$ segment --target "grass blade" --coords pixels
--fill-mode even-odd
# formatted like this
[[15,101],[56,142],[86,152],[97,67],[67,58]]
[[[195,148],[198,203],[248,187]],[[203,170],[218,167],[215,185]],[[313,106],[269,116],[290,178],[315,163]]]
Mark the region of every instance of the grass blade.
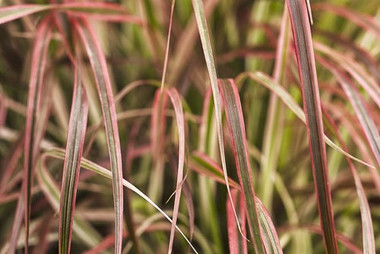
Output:
[[122,249],[123,214],[123,205],[122,170],[121,151],[117,121],[116,112],[110,79],[104,54],[101,48],[93,30],[86,20],[79,18],[79,22],[75,22],[75,27],[79,34],[86,49],[90,61],[97,86],[102,108],[104,123],[106,132],[108,149],[112,174],[112,180],[113,196],[115,215],[115,253],[121,253]]
[[78,186],[78,182],[80,167],[80,163],[82,155],[86,128],[87,123],[88,109],[87,97],[82,84],[81,76],[79,66],[76,66],[75,80],[70,121],[69,120],[68,138],[66,147],[66,151],[63,169],[63,180],[61,189],[60,212],[59,219],[60,217],[59,226],[59,253],[70,253],[72,228],[75,206],[76,195]]
[[[294,100],[288,92],[280,85],[272,79],[266,74],[259,72],[254,73],[244,73],[240,75],[236,78],[236,83],[241,83],[244,77],[248,77],[256,81],[260,84],[266,87],[276,94],[299,119],[306,124],[306,120],[305,115],[301,108]],[[374,166],[362,160],[361,160],[345,151],[337,145],[329,138],[324,134],[324,139],[327,145],[328,145],[351,159],[356,161],[370,168],[375,169]]]
[[173,106],[175,110],[176,119],[178,131],[179,139],[179,153],[178,168],[175,198],[173,213],[171,230],[169,244],[168,253],[172,253],[172,249],[173,245],[175,230],[178,214],[181,194],[183,181],[183,174],[185,163],[185,128],[184,115],[181,102],[180,96],[174,88],[169,89],[165,90],[171,100]]
[[[355,167],[350,158],[346,157],[351,173],[353,177],[359,202],[362,226],[363,250],[364,254],[376,254],[375,247],[375,241],[374,236],[373,225],[370,208],[366,194],[359,175]],[[347,151],[347,148],[339,131],[332,118],[324,108],[321,108],[324,110],[324,114],[328,120],[333,130],[335,135],[338,139],[343,149]]]
[[0,8],[0,24],[2,24],[22,17],[39,12],[46,10],[51,9],[51,6],[45,5],[27,4],[23,4],[21,5],[8,6],[6,7]]
[[[191,155],[189,166],[190,168],[198,173],[206,176],[212,179],[213,180],[223,184],[225,184],[225,183],[223,175],[223,171],[218,164],[206,155],[200,152],[196,151]],[[231,188],[240,189],[240,185],[230,178],[228,178],[228,181]]]
[[[42,155],[37,163],[37,171],[36,173],[37,179],[46,198],[55,211],[59,213],[60,205],[60,195],[59,188],[57,184],[49,173],[45,164],[48,155],[46,153]],[[74,233],[86,246],[91,247],[95,246],[100,243],[101,238],[99,234],[87,223],[76,215],[74,215],[73,220],[73,224],[72,229]],[[60,150],[60,157],[63,161],[65,157],[65,150]]]
[[[20,217],[23,212],[24,214],[25,232],[25,252],[28,253],[29,224],[30,210],[31,190],[33,171],[36,161],[36,157],[39,150],[39,141],[36,137],[43,134],[36,135],[37,117],[39,113],[43,79],[46,65],[47,51],[51,36],[51,32],[49,24],[49,18],[45,18],[41,23],[38,28],[32,55],[32,66],[30,74],[26,124],[25,130],[24,153],[24,172],[22,188],[23,194],[18,201],[14,223],[12,229],[9,252],[13,253],[16,247],[16,243],[21,225],[22,221]],[[43,130],[38,130],[39,132],[43,132]]]
[[329,180],[325,145],[324,140],[323,126],[317,78],[313,48],[310,25],[305,1],[301,0],[287,0],[286,2],[289,9],[297,59],[298,69],[303,97],[303,102],[309,141],[309,147],[313,170],[314,182],[316,194],[318,201],[319,212],[326,250],[327,253],[338,253],[332,205],[331,193],[329,185]]
[[320,58],[320,62],[324,64],[334,75],[337,79],[342,87],[355,111],[358,119],[367,139],[379,167],[380,165],[380,136],[373,118],[370,113],[367,109],[365,104],[357,88],[353,82],[341,71],[334,65],[322,58]]
[[[172,223],[172,221],[168,215],[148,197],[135,186],[129,182],[127,180],[123,179],[123,186],[124,186],[134,192],[139,196],[149,203],[151,205],[160,213],[171,223]],[[81,166],[84,168],[94,172],[100,175],[109,179],[112,179],[112,173],[111,171],[96,164],[82,157]],[[45,153],[45,155],[48,156],[60,159],[64,159],[64,154],[65,154],[64,150],[56,148],[54,148]],[[195,248],[188,239],[183,232],[177,225],[176,228],[186,241],[194,252],[198,253]]]
[[251,169],[249,159],[248,148],[246,138],[243,115],[238,92],[233,80],[220,80],[219,85],[225,108],[229,129],[231,134],[231,138],[234,156],[239,178],[241,189],[242,187],[244,200],[247,208],[248,218],[248,222],[251,234],[253,238],[253,243],[256,253],[265,253],[264,248],[260,232],[260,228],[256,205],[255,202],[255,194],[253,186]]
[[283,253],[279,239],[274,225],[268,211],[266,209],[262,202],[256,197],[256,204],[259,216],[259,220],[262,232],[263,240],[267,253],[276,254],[282,254]]
[[[224,143],[223,138],[223,132],[221,112],[221,102],[220,93],[218,87],[218,82],[214,58],[208,31],[207,23],[202,0],[192,0],[193,7],[198,27],[198,29],[205,58],[210,80],[213,97],[214,101],[215,115],[216,120],[219,149],[220,156],[224,177],[229,198],[231,202],[235,217],[237,222],[238,222],[238,218],[236,211],[234,207],[230,189],[228,182],[228,176],[225,155]],[[240,225],[237,223],[240,233],[241,231]]]

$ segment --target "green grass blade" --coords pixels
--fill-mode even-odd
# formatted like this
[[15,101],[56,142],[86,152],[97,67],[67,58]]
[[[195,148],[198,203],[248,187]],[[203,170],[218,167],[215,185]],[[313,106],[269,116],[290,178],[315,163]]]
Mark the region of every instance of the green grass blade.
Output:
[[253,238],[253,243],[256,253],[265,253],[261,235],[260,234],[260,228],[256,204],[255,201],[255,194],[253,186],[251,169],[249,159],[248,149],[243,116],[239,95],[234,81],[230,79],[231,80],[220,80],[219,83],[224,104],[229,128],[231,135],[231,140],[235,161],[240,183],[243,193],[245,203],[247,208],[249,228]]
[[[272,78],[265,74],[260,72],[254,73],[244,73],[240,75],[236,78],[236,83],[241,83],[244,78],[248,77],[256,81],[260,84],[266,87],[277,95],[285,104],[302,122],[306,124],[306,120],[305,115],[301,108],[286,90],[280,85],[272,79]],[[337,145],[329,138],[324,134],[324,139],[327,145],[340,152],[351,159],[356,161],[375,170],[374,166],[352,155],[345,151]]]
[[175,201],[173,211],[172,223],[169,244],[168,253],[172,253],[172,249],[173,245],[175,230],[179,209],[183,180],[183,176],[186,158],[185,149],[185,126],[184,115],[182,107],[180,95],[178,93],[174,88],[166,89],[166,92],[170,98],[173,106],[175,110],[176,120],[178,130],[179,140],[179,154],[177,174],[177,179],[175,197]]
[[380,136],[374,120],[366,106],[363,99],[354,83],[349,79],[349,77],[336,67],[336,66],[321,58],[321,62],[332,72],[342,87],[355,111],[356,115],[365,134],[374,156],[377,162],[377,164],[380,168]]
[[259,222],[261,227],[264,244],[266,249],[267,253],[274,254],[281,254],[283,253],[276,229],[271,218],[269,213],[261,201],[257,198],[255,199],[256,203],[257,209],[259,216]]
[[[59,213],[60,205],[60,196],[59,187],[46,168],[45,161],[48,155],[46,154],[42,155],[37,163],[37,169],[36,173],[37,179],[46,198],[55,211]],[[95,230],[87,223],[81,219],[76,215],[74,215],[73,220],[73,225],[72,229],[74,234],[88,247],[93,247],[100,243],[101,239],[99,233]],[[65,150],[60,150],[60,159],[64,160],[65,156]]]
[[[231,202],[235,217],[238,222],[238,217],[235,208],[234,209],[231,193],[228,182],[228,176],[225,155],[224,143],[223,138],[223,132],[221,112],[221,102],[220,93],[218,87],[218,82],[213,53],[209,36],[206,18],[205,14],[202,0],[192,0],[193,7],[198,27],[198,29],[204,54],[209,75],[214,102],[215,114],[216,120],[218,141],[219,147],[220,156],[224,177],[229,198]],[[237,223],[240,232],[241,232],[239,223]]]
[[298,69],[301,85],[303,97],[303,102],[309,141],[309,147],[313,170],[314,182],[318,205],[321,224],[327,253],[337,253],[338,251],[333,213],[332,206],[331,191],[329,186],[329,182],[326,151],[324,141],[323,125],[320,102],[319,93],[318,81],[316,72],[315,63],[309,19],[305,1],[301,0],[286,0],[288,6],[290,15],[297,59]]
[[[173,222],[168,215],[148,197],[135,186],[123,178],[123,186],[124,186],[134,192],[146,201],[156,209],[160,213],[171,223]],[[82,167],[98,174],[109,179],[112,179],[112,173],[111,171],[92,162],[82,157],[81,166]],[[44,154],[48,156],[60,159],[64,159],[64,155],[65,153],[63,149],[53,148]],[[185,235],[181,229],[177,225],[176,228],[186,241],[194,252],[198,253],[195,248],[190,241]]]
[[122,249],[123,216],[123,205],[122,170],[121,151],[115,106],[110,79],[104,54],[100,46],[99,41],[90,25],[84,19],[80,19],[79,22],[75,22],[75,27],[79,34],[86,49],[93,71],[97,86],[102,108],[104,123],[106,132],[109,156],[112,174],[112,182],[115,216],[115,253],[121,253]]
[[60,213],[59,230],[59,253],[70,253],[71,241],[72,225],[75,207],[76,194],[77,192],[80,167],[80,163],[82,155],[88,114],[88,106],[86,94],[82,82],[79,66],[76,66],[75,83],[74,85],[73,100],[69,124],[67,145],[66,146],[66,151],[63,169],[63,180],[61,190]]

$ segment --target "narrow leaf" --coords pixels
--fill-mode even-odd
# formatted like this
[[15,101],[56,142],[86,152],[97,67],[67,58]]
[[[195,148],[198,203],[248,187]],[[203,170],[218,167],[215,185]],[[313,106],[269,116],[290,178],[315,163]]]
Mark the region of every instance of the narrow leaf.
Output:
[[113,198],[115,214],[115,253],[121,253],[122,249],[123,212],[122,165],[121,156],[121,152],[115,105],[113,96],[111,83],[104,54],[99,43],[99,40],[96,36],[91,26],[83,19],[79,19],[79,22],[74,23],[75,27],[79,34],[86,49],[90,61],[97,86],[102,109],[105,128],[106,132],[108,149],[112,174],[112,178]]
[[183,175],[185,160],[185,128],[184,115],[183,111],[180,97],[178,93],[173,87],[169,89],[165,90],[170,98],[175,111],[177,127],[178,128],[179,144],[179,151],[178,168],[175,198],[174,206],[173,211],[172,225],[171,230],[169,244],[168,253],[172,252],[175,230],[179,210],[181,191],[182,191]]
[[60,206],[59,213],[60,211],[59,219],[60,217],[59,226],[59,253],[70,253],[71,241],[72,226],[75,208],[75,204],[81,160],[87,122],[88,108],[87,98],[82,83],[79,66],[76,66],[75,80],[73,96],[73,100],[69,124],[68,135],[65,158],[63,167],[63,171]]
[[[40,158],[37,164],[37,171],[36,173],[37,179],[46,198],[52,207],[56,212],[59,212],[60,206],[60,196],[59,187],[50,174],[45,164],[48,154],[44,153]],[[101,238],[97,231],[96,231],[86,222],[82,219],[77,216],[79,215],[74,215],[73,220],[73,224],[72,229],[74,233],[86,246],[91,247],[95,246],[100,243]],[[65,150],[60,150],[60,159],[64,160],[65,156]]]
[[[376,254],[375,247],[375,241],[374,236],[373,225],[370,208],[366,194],[359,175],[355,167],[350,158],[346,157],[348,163],[353,177],[357,194],[358,197],[362,224],[363,252],[365,254]],[[332,118],[324,108],[322,108],[324,111],[324,115],[325,115],[334,131],[334,133],[338,139],[343,149],[347,151],[347,148],[341,136],[339,131]]]
[[309,141],[309,147],[312,164],[315,189],[318,201],[318,205],[321,224],[323,231],[324,240],[327,253],[338,253],[332,205],[331,192],[329,185],[328,171],[322,119],[318,85],[313,48],[311,32],[306,4],[304,0],[287,0],[286,2],[288,7],[291,21],[295,48],[297,59],[298,69],[303,97],[303,102]]
[[262,202],[256,197],[256,203],[259,216],[259,220],[262,232],[263,239],[264,243],[267,253],[276,254],[281,254],[283,253],[276,229],[270,216],[268,212]]
[[[288,92],[280,85],[272,79],[266,74],[259,72],[254,73],[244,73],[236,78],[236,82],[240,84],[244,77],[248,77],[256,81],[260,84],[266,87],[276,94],[283,102],[302,122],[306,124],[306,120],[305,115],[301,108],[294,100]],[[348,153],[341,148],[337,145],[329,138],[324,134],[324,139],[327,145],[340,152],[351,159],[356,161],[375,170],[374,166],[364,161],[359,159]]]
[[231,140],[235,161],[236,167],[238,171],[239,180],[247,210],[248,216],[248,223],[253,240],[256,253],[264,253],[264,248],[260,232],[260,228],[256,205],[255,202],[255,194],[252,179],[252,171],[250,166],[247,142],[244,123],[243,115],[239,96],[234,80],[230,79],[228,80],[219,80],[219,85],[225,108],[229,130],[231,134]]
[[[123,178],[123,186],[124,186],[134,192],[146,201],[156,209],[160,213],[172,224],[172,219],[158,206],[147,196],[142,192],[135,186]],[[109,179],[112,179],[112,173],[111,171],[96,164],[82,157],[81,163],[81,167],[85,168],[98,174]],[[64,155],[65,153],[63,149],[53,148],[46,152],[45,155],[59,159],[64,159]],[[176,228],[186,241],[194,252],[198,253],[195,248],[190,241],[185,235],[181,229],[177,225]]]
[[47,52],[51,37],[51,32],[49,24],[50,19],[46,18],[39,25],[34,45],[32,56],[32,63],[30,77],[28,96],[27,111],[24,147],[24,172],[22,188],[23,194],[18,201],[14,223],[12,229],[9,252],[12,253],[15,251],[16,243],[19,232],[21,226],[22,220],[19,216],[24,212],[25,234],[25,251],[28,252],[29,225],[31,193],[31,189],[33,174],[33,170],[35,166],[37,154],[40,148],[39,145],[41,141],[36,137],[41,137],[44,130],[36,128],[38,115],[40,114],[41,95],[46,64]]
[[24,4],[20,5],[16,5],[0,8],[0,24],[2,24],[22,17],[39,12],[46,10],[53,8],[52,7],[48,5],[25,4]]
[[360,93],[354,83],[340,70],[334,65],[322,58],[320,58],[321,63],[322,63],[332,72],[339,82],[342,87],[355,111],[357,117],[364,132],[366,136],[375,158],[377,162],[378,166],[380,166],[380,136],[375,123],[370,113],[367,109],[365,103],[360,94]]
[[[214,102],[215,114],[216,120],[219,149],[220,156],[224,177],[229,198],[232,205],[233,203],[230,188],[228,182],[228,176],[225,155],[224,143],[223,138],[223,132],[221,112],[221,102],[220,93],[218,87],[218,82],[214,58],[210,40],[208,30],[206,18],[203,4],[202,0],[192,0],[193,7],[197,23],[202,46],[204,54],[209,75]],[[238,218],[237,214],[233,205],[232,206],[236,220],[238,222]],[[240,232],[241,232],[240,224],[238,223],[237,224]]]

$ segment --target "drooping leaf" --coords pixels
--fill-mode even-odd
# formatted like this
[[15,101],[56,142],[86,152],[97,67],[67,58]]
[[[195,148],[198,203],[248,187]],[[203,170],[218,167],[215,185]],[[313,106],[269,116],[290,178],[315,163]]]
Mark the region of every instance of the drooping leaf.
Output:
[[288,7],[291,21],[299,74],[303,99],[303,103],[309,142],[309,147],[312,164],[316,196],[318,201],[318,205],[321,224],[323,231],[325,245],[327,253],[338,253],[332,205],[331,192],[329,184],[329,180],[326,151],[324,140],[323,124],[320,103],[318,82],[315,64],[311,31],[306,3],[304,0],[287,0],[286,2]]
[[20,5],[16,5],[4,7],[0,8],[0,24],[2,24],[22,17],[39,12],[50,9],[53,7],[48,5],[27,4],[22,4]]
[[[32,65],[31,69],[28,95],[27,114],[25,131],[24,152],[24,172],[22,188],[23,194],[18,201],[16,212],[11,235],[10,246],[9,252],[13,253],[15,251],[16,243],[21,225],[22,220],[19,216],[24,213],[25,233],[25,250],[28,251],[29,225],[32,178],[37,156],[39,152],[41,139],[44,132],[44,128],[39,129],[36,127],[39,122],[41,127],[45,126],[44,122],[45,112],[39,112],[41,109],[41,96],[44,79],[45,67],[46,69],[47,51],[51,37],[51,30],[49,25],[50,19],[46,17],[39,25],[33,49],[32,58]],[[40,114],[41,116],[38,122],[37,119]]]
[[[135,186],[123,178],[123,186],[124,186],[134,192],[146,201],[156,209],[160,213],[171,223],[173,222],[170,217],[158,206],[147,196]],[[109,179],[112,179],[112,172],[109,170],[100,166],[97,164],[82,157],[81,163],[81,167],[86,168],[84,169],[90,170],[100,175]],[[45,156],[53,157],[59,159],[63,160],[65,152],[61,149],[53,148],[46,152],[45,151]],[[198,253],[194,246],[192,245],[190,241],[183,232],[177,225],[176,228],[186,241],[194,252]]]
[[84,19],[79,19],[78,22],[74,22],[75,29],[77,30],[84,45],[91,64],[97,86],[103,114],[103,118],[106,132],[108,149],[112,174],[112,178],[113,198],[115,214],[115,253],[121,253],[122,249],[123,210],[122,168],[121,155],[121,151],[116,112],[111,83],[104,54],[93,29]]
[[259,216],[259,220],[262,232],[262,236],[265,247],[267,253],[274,254],[281,254],[283,253],[276,229],[270,216],[268,212],[262,202],[256,197],[256,203]]
[[173,106],[175,110],[177,127],[178,128],[179,144],[179,154],[178,152],[179,157],[178,161],[177,178],[175,198],[174,206],[173,211],[172,224],[168,249],[168,253],[172,252],[175,230],[179,210],[181,191],[182,191],[183,177],[185,162],[186,158],[185,149],[185,126],[184,115],[183,111],[180,97],[178,93],[174,88],[170,88],[165,90],[171,100]]
[[[45,164],[48,156],[51,155],[44,153],[40,158],[37,164],[37,171],[36,173],[37,179],[46,198],[55,211],[59,213],[60,205],[60,195],[59,188],[57,184],[50,174]],[[73,224],[72,228],[73,232],[86,246],[91,247],[95,246],[100,242],[101,238],[98,232],[93,228],[85,221],[74,214],[73,220]],[[59,150],[59,158],[64,160],[65,156],[65,150]]]
[[67,137],[68,137],[66,148],[65,160],[64,160],[60,203],[59,228],[59,253],[70,253],[71,241],[72,225],[74,216],[76,196],[77,191],[81,157],[82,157],[83,147],[87,122],[88,110],[88,106],[86,94],[81,79],[80,66],[76,66],[75,79],[72,107]]
[[[220,157],[226,185],[228,196],[232,204],[233,204],[231,193],[228,182],[228,176],[225,155],[223,132],[221,110],[221,98],[220,93],[218,87],[218,81],[213,53],[211,45],[210,38],[208,31],[207,23],[202,0],[192,0],[193,8],[197,23],[203,51],[209,75],[213,97],[217,130],[217,134],[218,140]],[[233,205],[232,206],[236,220],[238,221],[238,216]],[[237,223],[240,233],[241,231],[240,225],[241,224]]]
[[[300,120],[306,124],[306,120],[305,115],[301,108],[284,88],[267,75],[261,72],[254,73],[244,73],[240,75],[236,78],[236,83],[241,83],[244,78],[248,77],[256,81],[260,84],[266,87],[276,94]],[[337,145],[329,138],[324,134],[324,139],[326,144],[340,152],[351,159],[356,161],[366,166],[374,169],[376,167],[348,153],[341,148]]]
[[248,149],[243,116],[239,95],[233,80],[229,79],[230,80],[219,80],[219,85],[226,113],[229,129],[231,136],[232,149],[233,151],[235,162],[238,173],[240,185],[243,193],[244,200],[247,210],[249,228],[253,239],[253,243],[256,253],[264,253],[264,248],[262,238],[260,231],[259,218],[255,201],[255,192],[253,187],[252,172],[249,159]]
[[355,111],[356,115],[365,134],[374,156],[377,162],[378,166],[380,166],[380,136],[376,125],[361,96],[360,93],[354,83],[336,66],[321,58],[320,59],[321,63],[323,63],[334,75],[342,87]]
[[[359,175],[355,167],[350,158],[346,157],[352,175],[354,179],[355,186],[359,202],[362,226],[363,250],[363,254],[376,254],[375,247],[375,240],[374,236],[373,225],[370,208],[366,194]],[[326,109],[322,108],[326,117],[334,131],[335,136],[337,137],[343,149],[347,151],[347,148],[339,131],[332,118],[328,113]]]

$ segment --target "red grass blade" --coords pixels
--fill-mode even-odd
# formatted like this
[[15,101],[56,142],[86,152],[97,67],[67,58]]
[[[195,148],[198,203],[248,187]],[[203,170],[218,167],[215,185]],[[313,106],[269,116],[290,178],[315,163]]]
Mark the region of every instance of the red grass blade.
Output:
[[66,148],[65,160],[64,161],[61,192],[59,215],[59,253],[70,253],[72,233],[72,229],[75,207],[76,194],[77,192],[80,166],[87,123],[88,109],[87,97],[82,83],[79,64],[78,66],[77,64],[75,72],[75,80],[71,113],[67,137],[68,137]]
[[111,167],[112,175],[112,181],[115,216],[115,253],[121,253],[122,249],[123,212],[122,164],[121,157],[121,150],[114,99],[112,93],[112,88],[104,54],[93,29],[84,19],[79,19],[74,25],[80,36],[88,54],[97,86],[102,108],[104,123],[107,137],[107,141]]
[[[135,186],[123,178],[123,185],[138,195],[151,205],[171,223],[173,222],[168,215],[158,206],[146,195]],[[100,175],[109,179],[112,179],[112,172],[109,170],[98,165],[82,157],[81,167],[85,168],[94,172]],[[45,153],[45,156],[48,156],[60,159],[64,159],[64,150],[56,148],[52,148],[51,150]],[[181,229],[177,225],[176,228],[186,241],[194,252],[198,253],[194,246],[192,245],[190,241],[185,235]]]
[[[227,199],[226,209],[227,219],[228,240],[229,246],[229,253],[232,254],[237,254],[241,253],[240,251],[239,244],[240,240],[239,239],[239,234],[233,212],[231,201]],[[237,204],[237,196],[239,192],[236,190],[232,190],[231,192],[232,194],[233,200],[235,203],[234,205],[236,208]],[[243,222],[242,225],[244,225]]]
[[364,101],[355,85],[336,65],[332,64],[324,59],[320,57],[320,62],[328,68],[332,72],[339,82],[342,87],[355,111],[361,126],[371,148],[378,165],[380,167],[380,136],[375,123],[371,114],[367,108]]
[[[202,46],[205,58],[210,80],[212,93],[213,93],[214,105],[218,140],[220,157],[225,181],[229,199],[230,199],[236,220],[238,222],[238,218],[237,214],[234,207],[230,190],[228,182],[228,175],[225,154],[223,132],[222,119],[221,112],[221,97],[220,92],[218,88],[218,81],[215,64],[214,58],[209,36],[207,24],[206,17],[202,0],[192,0],[192,3],[197,23]],[[240,233],[241,231],[240,225],[237,223]]]
[[[248,77],[256,81],[260,84],[266,87],[276,94],[283,102],[302,122],[306,124],[306,120],[305,115],[301,108],[294,100],[288,92],[280,85],[267,75],[260,72],[254,73],[244,73],[236,78],[236,82],[239,83],[244,79],[242,78]],[[324,139],[326,144],[340,152],[351,159],[356,161],[372,169],[376,169],[374,166],[346,152],[325,135],[324,134]]]
[[[200,174],[202,174],[222,184],[226,184],[223,175],[223,171],[218,164],[205,154],[202,153],[198,151],[194,151],[190,159],[189,167],[193,170]],[[228,178],[228,182],[231,188],[238,189],[240,189],[240,185],[230,178]]]
[[266,249],[267,253],[279,254],[283,253],[276,229],[269,214],[269,213],[261,201],[256,196],[256,203],[259,216],[259,220],[261,228],[263,241]]
[[0,24],[2,24],[22,17],[39,12],[46,10],[53,8],[52,7],[48,5],[43,5],[27,4],[24,4],[20,5],[9,6],[1,8],[0,9]]
[[332,205],[331,194],[329,183],[327,161],[324,140],[323,126],[317,78],[310,25],[305,1],[301,0],[286,0],[288,6],[291,19],[293,35],[295,45],[299,75],[302,89],[304,110],[306,117],[307,128],[309,141],[309,147],[313,170],[314,182],[316,194],[318,201],[318,205],[321,224],[324,234],[325,247],[327,253],[338,253]]
[[[362,226],[363,250],[364,254],[376,254],[375,247],[375,240],[374,236],[373,225],[370,208],[366,194],[359,175],[355,167],[350,158],[346,157],[351,173],[353,177],[359,202]],[[324,107],[321,107],[334,132],[344,150],[346,151],[348,150],[341,136],[338,128],[335,124],[332,118]]]
[[313,9],[316,10],[324,10],[332,12],[349,20],[353,22],[367,31],[371,31],[379,40],[380,38],[380,25],[371,17],[367,15],[351,10],[347,8],[329,4],[327,3],[319,3],[314,5],[313,4]]
[[238,92],[233,80],[219,80],[219,85],[224,104],[229,128],[231,136],[231,140],[236,166],[238,173],[240,185],[242,189],[245,204],[247,208],[249,229],[253,239],[253,243],[256,253],[264,253],[265,249],[264,249],[262,237],[260,233],[260,228],[255,198],[255,194],[253,186],[252,177],[245,131],[243,115]]
[[179,139],[179,153],[177,178],[175,199],[173,211],[172,225],[171,230],[168,250],[168,254],[172,252],[172,250],[176,225],[178,215],[183,179],[183,174],[185,163],[185,128],[184,115],[181,102],[180,96],[175,88],[170,88],[165,91],[170,98],[173,106],[175,110]]
[[[60,193],[58,185],[53,178],[49,172],[46,163],[46,159],[49,157],[55,157],[50,154],[44,153],[40,158],[38,162],[36,167],[37,169],[36,174],[39,185],[45,197],[51,206],[55,210],[53,211],[59,212],[60,204]],[[76,215],[74,215],[72,228],[73,232],[77,238],[87,246],[90,247],[96,246],[101,240],[99,233],[89,224],[84,220]],[[59,158],[64,160],[65,156],[65,150],[60,150],[61,153]]]
[[[43,79],[46,65],[47,51],[51,36],[51,31],[49,25],[50,19],[46,17],[39,26],[33,50],[28,97],[27,114],[24,147],[24,172],[22,188],[23,194],[18,201],[14,223],[12,229],[9,252],[13,253],[16,247],[16,243],[21,225],[22,220],[19,216],[24,212],[25,234],[25,252],[28,253],[29,225],[31,192],[31,188],[33,175],[33,170],[35,166],[37,153],[38,155],[40,141],[37,137],[36,132],[37,117],[39,113]],[[43,130],[39,130],[38,131],[43,132]]]
[[340,66],[352,76],[363,88],[374,101],[379,108],[380,106],[380,87],[372,77],[362,69],[358,63],[341,53],[327,46],[320,43],[315,43],[315,48],[322,53],[326,54],[330,60],[331,59],[338,64],[336,66]]

